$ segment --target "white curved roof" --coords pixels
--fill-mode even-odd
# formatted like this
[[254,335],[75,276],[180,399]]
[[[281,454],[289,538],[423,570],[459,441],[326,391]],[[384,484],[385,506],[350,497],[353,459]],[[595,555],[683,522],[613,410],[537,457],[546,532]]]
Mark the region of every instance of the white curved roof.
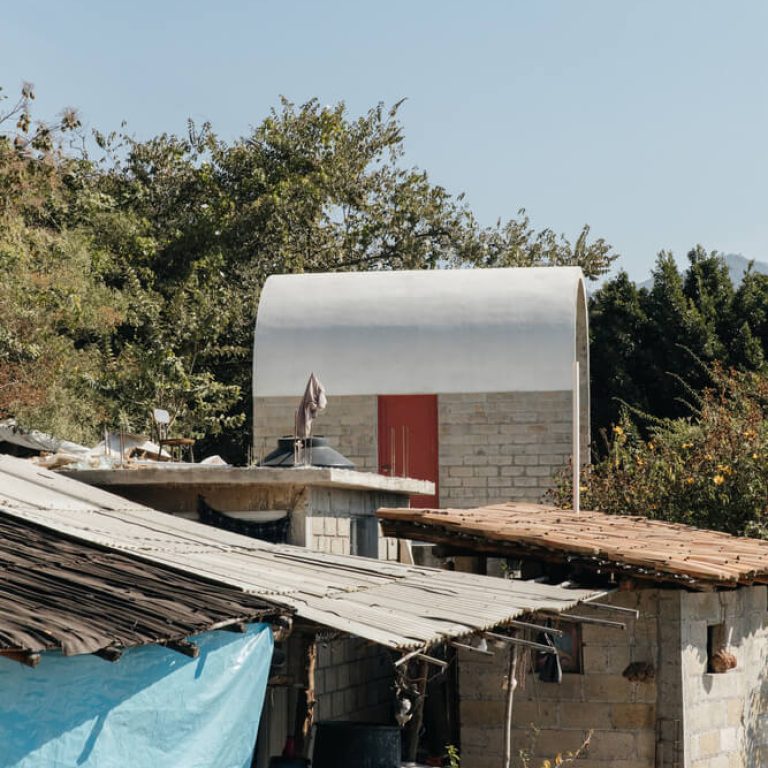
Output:
[[577,314],[586,334],[586,297],[582,272],[573,266],[524,268],[335,273],[272,276],[267,280],[261,295],[255,332],[254,363],[254,396],[300,396],[312,371],[332,395],[401,394],[467,392],[548,391],[571,390],[572,364],[576,357]]

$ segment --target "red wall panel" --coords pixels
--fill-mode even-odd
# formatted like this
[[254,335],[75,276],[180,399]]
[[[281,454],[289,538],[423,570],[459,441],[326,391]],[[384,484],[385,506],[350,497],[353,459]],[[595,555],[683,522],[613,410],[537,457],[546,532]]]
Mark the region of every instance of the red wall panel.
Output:
[[411,506],[421,508],[438,506],[438,420],[436,395],[381,395],[378,399],[378,433],[379,471],[383,474],[393,476],[404,476],[435,482],[436,494],[431,496],[411,496]]

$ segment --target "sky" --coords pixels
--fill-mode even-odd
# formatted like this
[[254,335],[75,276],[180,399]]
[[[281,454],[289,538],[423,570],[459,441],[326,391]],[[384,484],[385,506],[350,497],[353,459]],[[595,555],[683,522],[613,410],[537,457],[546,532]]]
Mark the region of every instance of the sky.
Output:
[[406,163],[420,167],[452,193],[462,193],[482,224],[491,224],[526,208],[536,228],[549,227],[574,239],[584,223],[622,254],[618,263],[636,279],[646,279],[658,250],[669,249],[681,258],[693,244],[768,261],[768,4],[763,0],[414,0],[285,0],[267,3],[260,0],[133,0],[129,3],[77,0],[38,0],[33,4],[9,4],[0,16],[0,86],[11,93],[25,80],[35,83],[37,117],[53,117],[66,105],[78,108],[86,125],[103,130],[118,129],[122,120],[139,139],[163,132],[185,132],[187,118],[211,121],[219,134],[233,140],[263,120],[282,94],[298,104],[316,96],[324,105],[344,100],[352,114],[407,98],[400,112],[406,139]]

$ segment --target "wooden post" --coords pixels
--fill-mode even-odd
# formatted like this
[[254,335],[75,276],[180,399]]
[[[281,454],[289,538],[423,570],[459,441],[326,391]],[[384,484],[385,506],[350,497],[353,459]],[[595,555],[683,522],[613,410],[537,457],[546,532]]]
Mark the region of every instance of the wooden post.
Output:
[[407,727],[407,741],[405,753],[406,762],[416,762],[417,758],[419,742],[419,736],[423,721],[423,714],[428,674],[428,662],[422,660],[419,664],[419,678],[417,682],[417,688],[419,695],[415,702],[413,702],[413,715]]
[[296,755],[306,755],[309,744],[314,717],[316,699],[315,688],[315,672],[317,656],[317,644],[314,638],[307,638],[305,635],[302,639],[301,647],[305,662],[303,673],[303,681],[304,696],[302,697],[300,689],[296,709],[296,716],[294,730],[294,739]]
[[508,666],[506,678],[507,694],[505,705],[504,736],[504,751],[503,768],[510,768],[511,764],[512,756],[511,734],[512,730],[512,719],[514,696],[514,692],[517,686],[517,681],[516,677],[519,651],[519,646],[510,644],[508,647]]

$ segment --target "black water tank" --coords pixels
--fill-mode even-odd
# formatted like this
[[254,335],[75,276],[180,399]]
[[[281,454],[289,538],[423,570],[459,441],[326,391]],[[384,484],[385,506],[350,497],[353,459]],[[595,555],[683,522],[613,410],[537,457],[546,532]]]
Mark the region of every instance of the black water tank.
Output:
[[[315,436],[302,441],[305,445],[303,449],[305,464],[317,467],[326,467],[354,469],[355,465],[340,453],[330,446],[327,439],[321,436]],[[261,461],[260,466],[271,467],[295,467],[294,445],[297,439],[293,437],[283,437],[278,439],[278,447]]]
[[317,723],[313,751],[312,768],[401,768],[401,732],[399,727],[365,723],[333,721]]

